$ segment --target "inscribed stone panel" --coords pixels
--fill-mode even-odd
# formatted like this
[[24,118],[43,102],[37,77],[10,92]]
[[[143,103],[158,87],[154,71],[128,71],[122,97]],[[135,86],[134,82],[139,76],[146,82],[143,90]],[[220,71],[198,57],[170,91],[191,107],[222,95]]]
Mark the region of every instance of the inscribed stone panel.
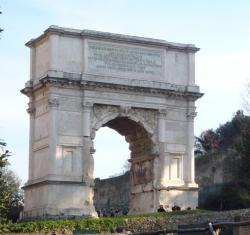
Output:
[[90,41],[88,43],[88,72],[95,72],[105,74],[110,74],[119,75],[127,77],[133,75],[145,78],[146,77],[151,77],[158,78],[163,76],[164,64],[163,54],[163,50],[158,49],[154,49],[143,47],[130,46],[100,42]]

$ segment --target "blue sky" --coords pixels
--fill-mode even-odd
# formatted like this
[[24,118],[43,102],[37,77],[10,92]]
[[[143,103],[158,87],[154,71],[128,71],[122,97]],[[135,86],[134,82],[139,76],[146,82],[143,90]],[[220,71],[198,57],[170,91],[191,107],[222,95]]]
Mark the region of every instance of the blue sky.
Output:
[[[80,29],[89,29],[140,36],[164,39],[168,41],[187,43],[192,43],[201,48],[196,57],[196,82],[200,87],[205,96],[197,102],[198,115],[195,121],[195,134],[197,135],[203,130],[210,128],[216,128],[220,124],[228,121],[237,110],[242,108],[242,98],[246,81],[250,76],[250,1],[222,0],[218,1],[212,0],[181,0],[172,1],[166,0],[87,0],[0,0],[0,8],[3,13],[0,17],[0,27],[4,28],[0,42],[0,105],[1,109],[0,122],[0,136],[8,143],[8,147],[13,153],[11,160],[11,168],[15,170],[25,183],[27,179],[28,153],[28,127],[29,119],[26,109],[27,98],[20,94],[19,90],[24,87],[24,83],[29,79],[29,50],[23,45],[30,39],[38,36],[51,25],[55,25]],[[95,172],[97,176],[106,177],[120,171],[124,162],[129,156],[128,148],[123,138],[110,133],[110,131],[104,129],[98,132],[95,143],[97,151],[95,158],[96,162],[96,168]],[[110,147],[105,141],[105,137],[117,147],[111,154]],[[103,160],[107,162],[105,166]]]

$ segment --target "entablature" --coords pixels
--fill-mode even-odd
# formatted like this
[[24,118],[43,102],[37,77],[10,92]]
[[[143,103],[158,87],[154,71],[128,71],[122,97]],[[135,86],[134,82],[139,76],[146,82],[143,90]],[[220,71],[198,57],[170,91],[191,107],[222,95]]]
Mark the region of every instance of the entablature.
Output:
[[[60,77],[53,77],[47,76],[41,79],[37,82],[28,81],[25,86],[20,92],[28,96],[30,96],[34,92],[44,87],[49,85],[53,86],[68,87],[77,87],[81,89],[93,89],[102,88],[112,90],[120,90],[131,92],[147,93],[149,94],[164,95],[170,97],[181,98],[188,99],[194,101],[202,97],[204,94],[199,92],[199,86],[189,86],[172,84],[164,82],[133,79],[125,79],[113,78],[111,81],[108,77],[102,76],[96,76],[84,74],[80,79],[75,79],[76,75],[72,78]],[[69,75],[69,73],[66,74]]]

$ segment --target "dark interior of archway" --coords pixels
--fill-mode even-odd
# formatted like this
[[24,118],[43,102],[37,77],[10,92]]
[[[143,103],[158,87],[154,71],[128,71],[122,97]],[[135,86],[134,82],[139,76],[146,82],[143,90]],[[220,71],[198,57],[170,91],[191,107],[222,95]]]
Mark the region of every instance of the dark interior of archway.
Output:
[[131,151],[131,159],[138,158],[142,158],[150,155],[151,154],[152,142],[149,134],[141,124],[130,119],[126,117],[118,117],[108,122],[104,125],[102,126],[106,126],[115,130],[120,134],[124,136],[126,140],[129,144],[129,148]]

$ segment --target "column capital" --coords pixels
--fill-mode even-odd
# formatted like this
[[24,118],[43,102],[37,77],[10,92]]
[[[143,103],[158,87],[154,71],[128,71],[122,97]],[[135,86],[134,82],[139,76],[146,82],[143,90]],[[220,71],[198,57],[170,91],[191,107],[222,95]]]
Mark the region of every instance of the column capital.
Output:
[[91,102],[86,101],[85,103],[83,100],[82,104],[82,108],[85,109],[91,109],[93,107],[93,103]]
[[190,120],[195,120],[193,119],[197,116],[197,112],[191,111],[189,112],[187,112],[186,115],[187,119]]
[[36,109],[33,102],[29,102],[28,105],[28,109],[26,110],[29,115],[30,113],[30,116],[34,116],[36,111]]
[[158,112],[160,118],[166,118],[167,114],[167,110],[165,109],[159,109]]
[[26,110],[27,112],[30,116],[34,116],[35,115],[35,111],[36,111],[35,107],[30,107]]
[[54,108],[58,107],[59,105],[59,98],[55,96],[50,96],[48,99],[48,106]]

